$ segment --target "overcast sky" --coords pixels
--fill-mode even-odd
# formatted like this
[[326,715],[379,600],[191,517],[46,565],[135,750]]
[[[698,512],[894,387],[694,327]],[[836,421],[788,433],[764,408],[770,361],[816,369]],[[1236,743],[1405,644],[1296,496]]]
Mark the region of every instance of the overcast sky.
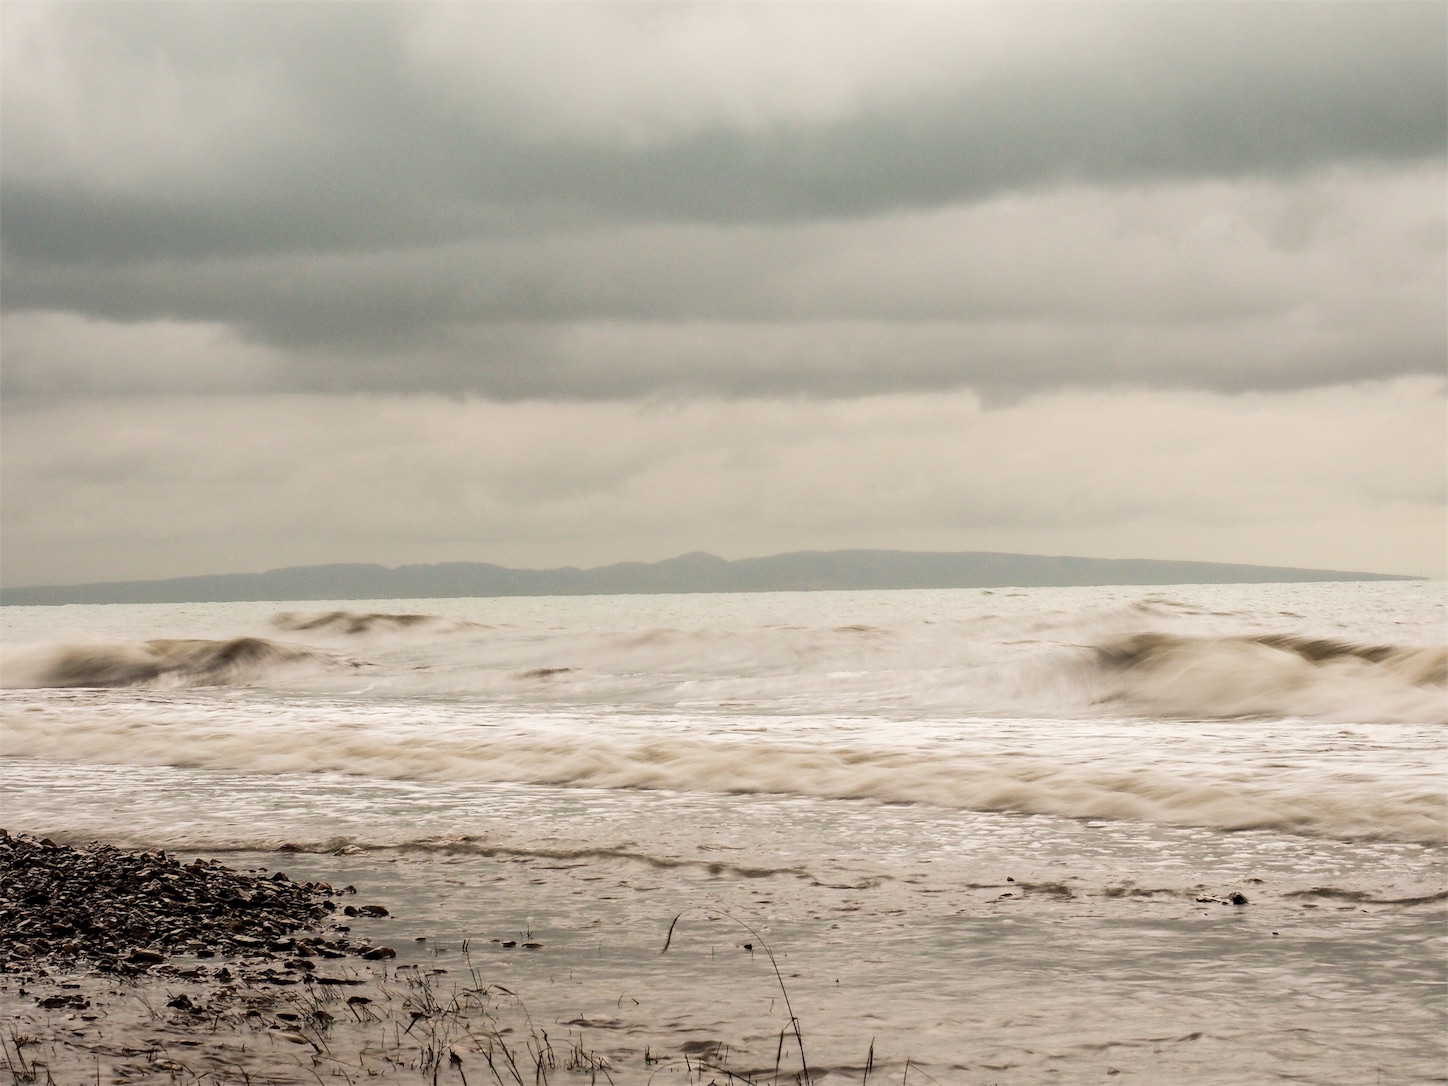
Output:
[[527,567],[658,559],[698,548],[733,558],[810,548],[984,549],[1448,574],[1445,219],[1448,7],[1440,3],[508,5],[7,3],[0,8],[0,206],[3,582],[12,585],[173,576],[338,561],[489,561]]

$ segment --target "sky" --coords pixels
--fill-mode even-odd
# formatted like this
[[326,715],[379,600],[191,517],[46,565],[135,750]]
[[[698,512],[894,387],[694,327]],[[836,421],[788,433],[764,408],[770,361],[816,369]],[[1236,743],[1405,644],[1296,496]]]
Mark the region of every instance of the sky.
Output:
[[864,547],[1188,559],[1448,576],[1448,8],[1439,3],[801,4],[5,3],[0,23],[0,583],[16,586],[250,571],[312,563],[483,561],[530,568],[661,559],[694,549],[736,558],[795,550]]

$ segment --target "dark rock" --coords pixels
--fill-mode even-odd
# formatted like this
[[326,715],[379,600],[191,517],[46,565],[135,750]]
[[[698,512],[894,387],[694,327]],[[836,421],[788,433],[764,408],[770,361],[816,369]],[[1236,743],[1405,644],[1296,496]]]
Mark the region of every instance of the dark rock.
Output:
[[80,994],[70,994],[68,995],[55,995],[38,1000],[38,1004],[43,1008],[50,1010],[66,1008],[84,1009],[90,1006],[90,1001]]
[[1231,904],[1237,906],[1247,905],[1249,903],[1247,898],[1240,892],[1233,892],[1226,900]]
[[[174,953],[207,957],[242,954],[267,959],[283,954],[310,957],[293,933],[315,926],[333,905],[317,899],[333,891],[325,883],[300,886],[283,875],[245,874],[201,858],[184,865],[162,853],[129,853],[96,842],[78,849],[0,831],[0,933],[0,973],[24,970],[41,975],[45,965],[71,968],[87,964],[103,972],[135,975],[145,969],[176,972],[164,962]],[[345,937],[337,937],[316,952],[327,958],[357,951]],[[388,915],[381,906],[368,906],[366,915]]]

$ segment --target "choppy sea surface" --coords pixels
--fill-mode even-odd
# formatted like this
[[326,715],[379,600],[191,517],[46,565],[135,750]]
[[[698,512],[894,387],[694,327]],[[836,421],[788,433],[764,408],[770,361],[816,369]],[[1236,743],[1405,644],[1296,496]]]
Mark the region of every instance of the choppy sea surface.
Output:
[[0,804],[5,828],[73,842],[94,838],[365,886],[406,931],[431,937],[402,954],[435,956],[467,939],[474,964],[525,999],[531,1017],[609,1057],[613,1081],[647,1081],[660,1071],[644,1055],[726,1045],[740,1069],[799,1062],[782,995],[798,1021],[815,1082],[875,1078],[966,1083],[1124,1081],[1376,1083],[1448,1081],[1448,596],[1442,583],[1371,582],[1316,584],[47,607],[0,608]]

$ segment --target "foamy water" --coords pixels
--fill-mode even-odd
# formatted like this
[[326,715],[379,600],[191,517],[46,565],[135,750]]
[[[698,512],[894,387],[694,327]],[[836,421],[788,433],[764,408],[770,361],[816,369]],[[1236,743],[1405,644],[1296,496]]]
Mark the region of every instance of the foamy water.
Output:
[[[643,1030],[655,1049],[711,1038],[774,1057],[778,989],[743,958],[719,973],[718,943],[736,949],[739,917],[789,960],[821,1062],[857,1082],[871,1036],[895,1079],[906,1059],[941,1081],[1076,1081],[1114,1069],[1148,1078],[1256,1082],[1281,1074],[1318,1082],[1423,1081],[1443,1071],[1448,979],[1444,948],[1448,622],[1440,584],[1351,584],[399,601],[2,609],[5,806],[9,830],[248,858],[285,848],[288,868],[376,882],[428,931],[485,942],[513,924],[544,932],[559,957],[494,964],[555,1000],[565,959],[569,1009],[646,991],[672,1013],[596,1029],[618,1047],[617,1082]],[[656,954],[671,917],[682,912],[683,957]]]

